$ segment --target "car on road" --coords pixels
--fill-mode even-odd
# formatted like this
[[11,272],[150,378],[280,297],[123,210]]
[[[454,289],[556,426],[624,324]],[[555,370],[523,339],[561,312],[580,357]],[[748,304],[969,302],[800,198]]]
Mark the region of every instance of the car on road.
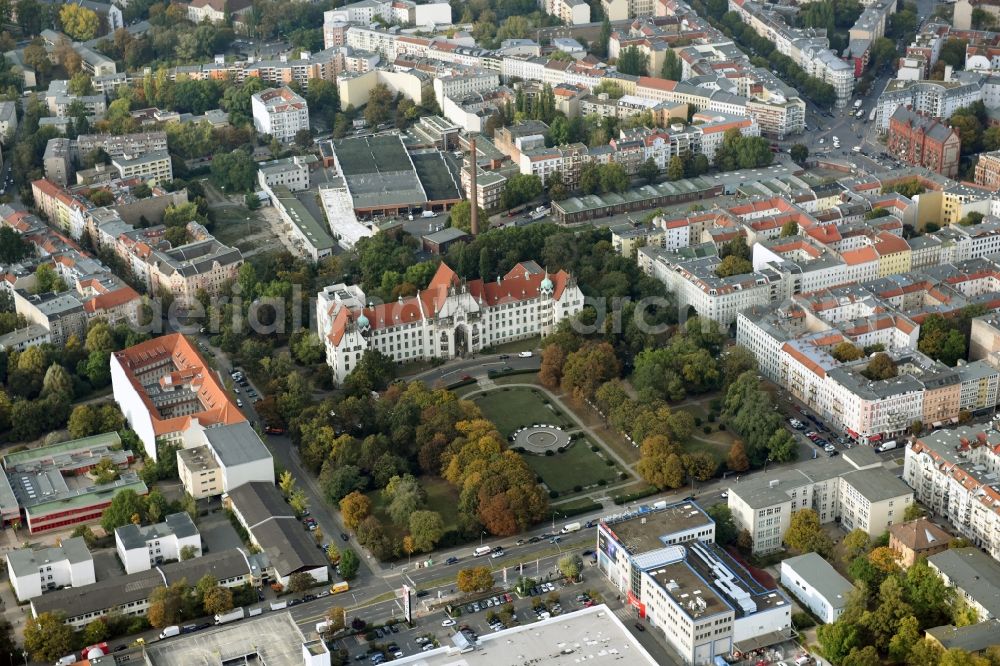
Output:
[[541,537],[536,536],[532,536],[528,541],[529,544],[534,544],[539,542],[542,540]]
[[343,541],[348,542],[349,540],[349,536],[347,533],[341,532],[340,535]]
[[441,624],[442,627],[449,627],[454,626],[457,622],[453,619],[449,618],[442,621]]
[[445,562],[446,565],[451,565],[456,563],[460,560],[459,559],[458,557],[453,556],[448,558],[447,558]]
[[645,627],[640,623],[636,622],[634,626],[635,626],[638,631],[643,632],[645,631]]
[[243,403],[241,399],[237,399],[236,402],[238,408],[242,408],[243,407]]
[[510,357],[510,355],[508,354],[502,354],[497,357],[501,360],[508,360]]
[[728,491],[722,491],[724,492],[720,493],[720,497],[723,499],[727,499],[729,495]]
[[[429,592],[428,590],[419,590],[416,594],[417,597],[420,598],[428,596]],[[394,624],[392,627],[394,633],[398,632],[398,628],[397,630]]]
[[521,358],[530,358],[534,355],[532,351],[522,351],[518,353],[518,357]]

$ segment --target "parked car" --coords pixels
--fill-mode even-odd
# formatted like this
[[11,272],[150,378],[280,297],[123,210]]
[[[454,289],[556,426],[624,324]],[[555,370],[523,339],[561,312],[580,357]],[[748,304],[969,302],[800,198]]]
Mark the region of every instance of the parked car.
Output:
[[446,565],[452,565],[458,562],[459,558],[454,556],[450,556],[452,557],[447,558],[445,562]]

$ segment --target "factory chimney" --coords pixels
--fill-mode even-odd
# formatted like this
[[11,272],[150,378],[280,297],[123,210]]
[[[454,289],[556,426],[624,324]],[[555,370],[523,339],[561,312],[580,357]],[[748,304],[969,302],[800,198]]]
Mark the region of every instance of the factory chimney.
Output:
[[470,192],[469,196],[470,200],[470,216],[471,234],[475,237],[478,233],[478,203],[477,180],[477,159],[476,140],[474,135],[470,142]]

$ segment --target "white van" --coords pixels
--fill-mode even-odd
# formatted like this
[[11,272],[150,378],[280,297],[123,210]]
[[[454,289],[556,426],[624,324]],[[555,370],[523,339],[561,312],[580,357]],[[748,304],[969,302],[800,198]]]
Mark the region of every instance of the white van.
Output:
[[280,610],[287,608],[287,601],[277,601],[271,603],[270,606],[271,611],[275,611]]
[[476,548],[474,552],[474,557],[478,557],[488,555],[491,551],[491,547],[487,546],[482,546]]

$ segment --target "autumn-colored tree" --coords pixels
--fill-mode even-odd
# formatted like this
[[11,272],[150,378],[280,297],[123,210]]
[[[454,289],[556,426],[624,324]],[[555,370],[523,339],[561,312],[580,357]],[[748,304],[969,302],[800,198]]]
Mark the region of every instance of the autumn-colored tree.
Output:
[[327,627],[325,632],[326,636],[332,636],[346,627],[346,611],[343,607],[333,606],[327,612],[325,616]]
[[686,453],[681,456],[681,460],[685,471],[688,477],[698,481],[705,481],[713,477],[718,467],[718,462],[712,454],[706,451],[696,451],[691,453]]
[[785,543],[801,553],[814,552],[824,556],[828,555],[832,549],[832,541],[822,528],[818,514],[813,509],[800,509],[792,515],[790,525],[783,538]]
[[174,583],[169,587],[156,587],[150,595],[146,616],[149,622],[154,627],[160,629],[177,624],[182,620],[185,602],[190,593],[187,581],[183,579]]
[[742,440],[736,438],[733,442],[729,450],[727,458],[727,466],[729,470],[739,472],[746,471],[750,466],[749,460],[746,454],[745,448]]
[[831,354],[836,360],[843,362],[850,362],[862,358],[864,355],[863,351],[850,342],[845,340],[833,347]]
[[203,606],[206,613],[212,615],[226,613],[234,608],[234,602],[232,590],[230,588],[216,585],[205,594],[203,600]]
[[667,455],[649,458],[645,457],[641,458],[636,469],[645,481],[659,488],[677,488],[684,484],[685,470],[681,457],[676,453],[671,453]]
[[843,561],[848,564],[858,557],[864,554],[868,549],[870,545],[870,539],[867,533],[861,529],[854,529],[845,537],[842,543],[843,552]]
[[353,491],[341,500],[339,504],[341,513],[345,526],[353,530],[367,517],[371,514],[372,505],[370,499],[366,496],[358,491]]
[[869,553],[868,558],[872,565],[885,574],[892,574],[900,569],[898,562],[899,556],[897,552],[886,546],[881,546],[874,549]]
[[563,369],[567,356],[562,347],[554,344],[549,344],[543,351],[539,374],[539,381],[545,386],[551,389],[558,389],[561,383],[563,374]]
[[463,592],[468,593],[481,592],[489,590],[494,586],[494,580],[491,570],[487,567],[470,567],[459,571],[457,577],[457,587]]
[[736,543],[738,548],[745,553],[751,552],[753,545],[753,538],[748,529],[743,529],[738,533]]
[[96,37],[100,22],[99,18],[94,11],[85,7],[71,3],[67,3],[62,6],[59,13],[59,18],[64,32],[75,40],[81,42],[88,41]]
[[893,378],[899,373],[896,364],[890,356],[883,352],[879,352],[872,357],[862,374],[869,379],[877,381]]
[[620,365],[613,347],[609,343],[604,342],[588,345],[568,355],[563,366],[563,373],[561,385],[563,391],[571,395],[578,400],[593,400],[597,389],[603,384],[618,376],[620,371]]
[[62,615],[58,615],[48,612],[42,612],[36,617],[28,617],[24,630],[24,647],[35,661],[52,662],[72,651],[74,646],[74,637],[72,627],[64,622]]

